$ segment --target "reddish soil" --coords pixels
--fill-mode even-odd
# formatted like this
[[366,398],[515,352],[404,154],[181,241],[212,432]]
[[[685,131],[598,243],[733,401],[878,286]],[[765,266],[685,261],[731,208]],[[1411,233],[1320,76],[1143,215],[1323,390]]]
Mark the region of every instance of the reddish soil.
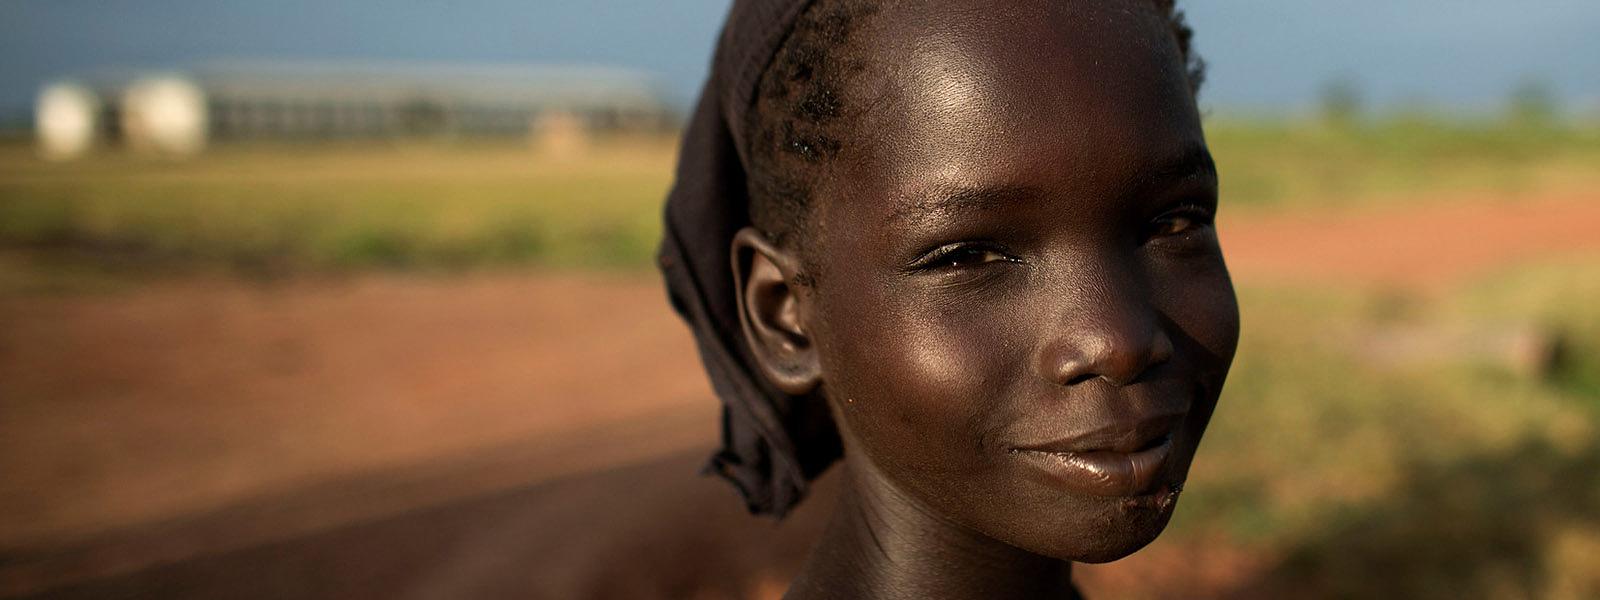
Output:
[[1307,212],[1280,215],[1225,218],[1219,226],[1231,271],[1238,280],[1396,287],[1438,289],[1466,278],[1527,261],[1600,251],[1600,195],[1515,199],[1465,199],[1423,208],[1407,206],[1353,213],[1321,215]]
[[[113,293],[0,297],[0,522],[0,596],[41,592],[68,597],[155,593],[163,596],[210,597],[272,580],[262,596],[458,597],[462,590],[546,589],[551,597],[683,595],[695,583],[737,573],[705,594],[776,594],[821,519],[813,515],[779,527],[742,517],[731,490],[690,473],[715,434],[715,409],[686,331],[669,312],[657,282],[649,275],[495,274],[444,279],[393,275],[270,283],[217,280],[162,281]],[[1473,202],[1343,215],[1235,218],[1222,223],[1226,248],[1236,280],[1436,287],[1521,261],[1600,251],[1600,199],[1568,196],[1506,203]],[[1219,556],[1203,561],[1159,543],[1150,550],[1111,566],[1086,570],[1085,585],[1119,589],[1222,590],[1254,564],[1249,557]],[[616,573],[636,573],[640,587],[617,586]],[[709,565],[684,572],[684,556]]]

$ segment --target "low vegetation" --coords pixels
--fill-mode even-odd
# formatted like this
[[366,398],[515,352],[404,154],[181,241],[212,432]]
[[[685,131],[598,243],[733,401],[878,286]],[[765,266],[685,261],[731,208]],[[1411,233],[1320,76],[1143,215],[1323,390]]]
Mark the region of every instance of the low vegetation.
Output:
[[[1548,264],[1491,276],[1432,299],[1315,288],[1242,288],[1241,301],[1246,320],[1238,360],[1195,467],[1169,541],[1224,539],[1274,558],[1256,586],[1268,597],[1591,598],[1600,593],[1600,415],[1600,309],[1600,262]],[[1560,337],[1565,356],[1538,372],[1519,372],[1503,364],[1466,360],[1413,365],[1373,363],[1361,341],[1364,334],[1420,325],[1480,327],[1521,322]]]
[[1549,122],[1449,121],[1416,114],[1393,116],[1381,121],[1344,123],[1256,121],[1215,118],[1208,125],[1208,137],[1221,173],[1227,210],[1277,209],[1286,210],[1356,207],[1463,195],[1479,197],[1515,197],[1551,188],[1590,189],[1600,178],[1600,125],[1559,125]]
[[[185,162],[108,152],[72,163],[42,163],[25,143],[0,144],[0,251],[78,257],[114,267],[217,268],[247,272],[388,268],[453,269],[508,265],[606,267],[647,265],[659,233],[659,206],[671,183],[673,140],[599,140],[582,151],[559,154],[516,144],[488,145],[442,142],[403,145],[223,146]],[[1218,118],[1209,127],[1213,149],[1222,170],[1224,198],[1229,212],[1350,206],[1459,193],[1504,196],[1556,187],[1591,189],[1600,179],[1600,128],[1449,123],[1417,118],[1368,125],[1246,121]]]

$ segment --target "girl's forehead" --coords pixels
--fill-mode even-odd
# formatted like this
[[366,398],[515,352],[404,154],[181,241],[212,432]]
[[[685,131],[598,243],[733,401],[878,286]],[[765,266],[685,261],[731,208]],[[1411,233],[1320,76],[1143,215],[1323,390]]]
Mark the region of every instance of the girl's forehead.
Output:
[[1138,171],[1204,149],[1203,137],[1183,63],[1167,24],[1147,0],[1120,2],[1088,0],[1080,2],[1002,2],[990,11],[972,11],[965,2],[936,2],[894,6],[875,16],[869,68],[879,76],[858,79],[855,85],[872,100],[842,166],[853,190],[876,197],[924,197],[923,188],[1026,188],[1077,194],[1137,175]]

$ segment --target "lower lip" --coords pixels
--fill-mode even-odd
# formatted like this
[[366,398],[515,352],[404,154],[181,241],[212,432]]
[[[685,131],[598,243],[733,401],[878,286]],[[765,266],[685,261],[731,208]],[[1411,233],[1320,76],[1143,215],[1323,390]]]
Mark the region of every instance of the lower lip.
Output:
[[1095,496],[1126,498],[1151,494],[1156,483],[1172,451],[1172,442],[1170,437],[1149,448],[1134,452],[1095,451],[1091,452],[1053,452],[1017,449],[1015,454],[1042,468],[1053,479],[1075,491]]

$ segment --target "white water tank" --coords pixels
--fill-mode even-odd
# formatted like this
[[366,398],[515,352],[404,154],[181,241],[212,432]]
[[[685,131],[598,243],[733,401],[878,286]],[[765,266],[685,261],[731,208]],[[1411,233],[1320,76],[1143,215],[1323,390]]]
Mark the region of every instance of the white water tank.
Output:
[[209,120],[205,93],[189,79],[177,76],[155,76],[137,80],[127,87],[123,93],[121,121],[123,133],[129,146],[137,150],[174,155],[186,155],[196,153],[204,147],[207,137]]
[[35,106],[35,132],[39,152],[44,158],[52,160],[67,160],[81,156],[93,148],[102,129],[100,119],[102,104],[97,95],[86,87],[75,83],[61,82],[48,85],[41,90]]

